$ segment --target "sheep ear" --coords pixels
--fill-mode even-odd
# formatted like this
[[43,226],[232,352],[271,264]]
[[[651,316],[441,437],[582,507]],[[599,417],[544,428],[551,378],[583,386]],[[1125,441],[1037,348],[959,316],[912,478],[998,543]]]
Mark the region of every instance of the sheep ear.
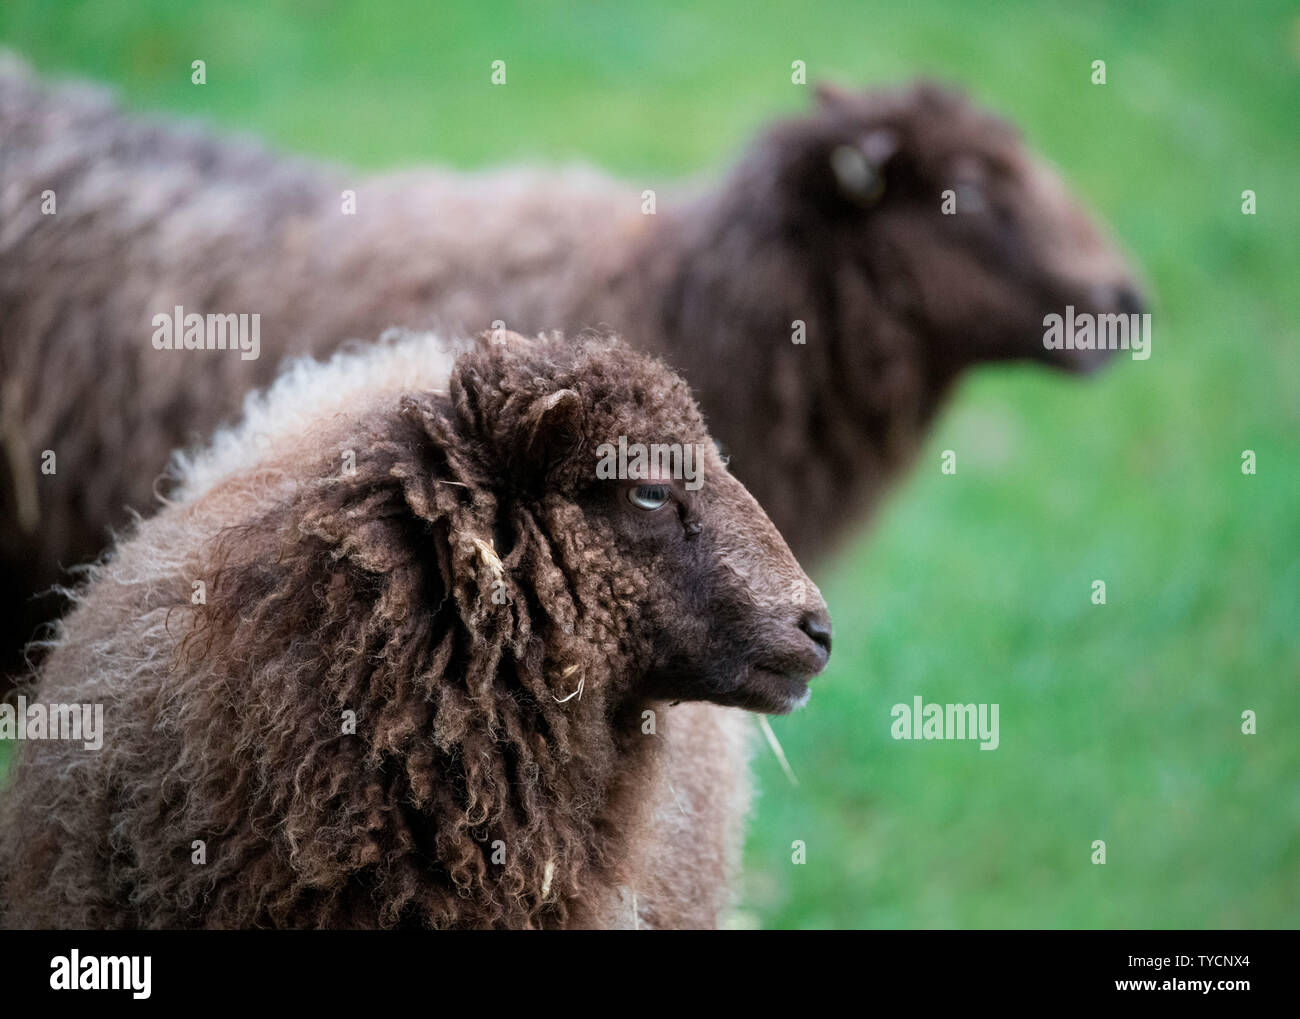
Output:
[[873,202],[883,190],[881,175],[857,145],[842,144],[835,147],[830,154],[831,167],[841,191],[849,197],[864,204]]
[[818,104],[821,108],[828,110],[844,109],[852,105],[856,95],[849,89],[839,84],[822,80],[815,85],[815,97]]
[[864,207],[874,205],[883,196],[885,188],[885,166],[899,148],[898,136],[891,130],[883,128],[871,132],[857,144],[842,144],[835,147],[830,154],[831,167],[841,190],[846,196]]
[[571,389],[561,389],[537,400],[529,411],[525,449],[529,463],[544,472],[572,451],[582,440],[584,414],[582,400],[578,393]]
[[901,146],[901,140],[896,130],[886,127],[880,127],[870,132],[862,139],[861,146],[867,157],[877,169],[883,168],[898,152]]

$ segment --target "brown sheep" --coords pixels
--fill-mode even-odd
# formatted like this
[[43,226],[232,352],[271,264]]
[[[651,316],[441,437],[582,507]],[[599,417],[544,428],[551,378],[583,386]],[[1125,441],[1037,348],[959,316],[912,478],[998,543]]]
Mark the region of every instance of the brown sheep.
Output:
[[[1067,305],[1096,312],[1136,308],[1136,289],[1122,257],[1079,210],[1052,170],[1030,153],[1008,126],[951,91],[926,84],[862,95],[821,89],[817,110],[770,126],[722,182],[696,195],[660,196],[656,215],[643,215],[642,189],[587,170],[504,170],[467,175],[431,170],[366,177],[298,162],[175,124],[125,116],[103,94],[83,88],[45,88],[13,61],[0,72],[0,127],[7,169],[0,220],[0,431],[3,435],[0,568],[16,579],[0,617],[15,625],[6,646],[15,648],[54,607],[27,598],[61,579],[60,569],[96,554],[128,510],[148,511],[167,455],[234,415],[246,390],[268,383],[283,355],[330,352],[348,338],[371,336],[391,325],[474,333],[498,320],[524,333],[606,324],[684,373],[741,477],[804,562],[822,559],[911,457],[944,400],[969,366],[1024,357],[1085,368],[1075,353],[1044,350],[1042,317]],[[153,317],[178,307],[198,315],[260,314],[260,358],[245,360],[240,352],[155,350]],[[961,192],[955,216],[941,211],[943,190]],[[57,474],[40,474],[46,449],[57,456]],[[40,214],[46,190],[56,195],[57,214]],[[344,214],[344,190],[355,190],[355,215]]]
[[[780,713],[802,704],[831,647],[825,604],[761,509],[722,463],[685,383],[661,364],[607,337],[526,339],[482,337],[453,363],[431,336],[410,336],[294,368],[204,453],[185,463],[176,499],[117,546],[80,591],[29,697],[33,704],[103,704],[102,750],[64,739],[22,742],[0,816],[0,872],[8,927],[436,927],[710,926],[717,922],[738,848],[746,767],[736,708]],[[618,441],[670,444],[689,458],[606,479],[599,464]]]

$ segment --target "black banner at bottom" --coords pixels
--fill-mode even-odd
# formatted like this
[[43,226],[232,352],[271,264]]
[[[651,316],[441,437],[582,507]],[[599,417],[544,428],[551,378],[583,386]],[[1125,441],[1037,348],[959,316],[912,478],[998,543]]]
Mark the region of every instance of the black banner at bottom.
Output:
[[22,932],[0,934],[0,967],[5,1005],[70,1003],[87,1009],[110,1002],[130,1008],[277,1004],[374,1007],[394,996],[426,996],[432,1009],[465,999],[496,1008],[509,1001],[568,994],[629,994],[628,1000],[677,1009],[689,987],[737,998],[780,992],[865,1003],[904,1000],[920,1005],[1135,999],[1177,1009],[1207,1003],[1219,1008],[1294,998],[1294,981],[1279,932],[1151,932],[863,932],[626,934],[609,932],[509,933]]

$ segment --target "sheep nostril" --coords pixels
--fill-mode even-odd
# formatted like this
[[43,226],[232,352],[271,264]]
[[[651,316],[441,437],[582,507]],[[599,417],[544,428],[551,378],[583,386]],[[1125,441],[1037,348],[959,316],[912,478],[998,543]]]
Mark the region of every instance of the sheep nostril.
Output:
[[1126,315],[1141,314],[1145,308],[1145,303],[1141,295],[1135,288],[1128,286],[1121,286],[1117,288],[1115,303],[1121,313]]
[[830,657],[832,643],[830,619],[824,609],[805,613],[799,622],[799,628],[823,651],[826,658]]

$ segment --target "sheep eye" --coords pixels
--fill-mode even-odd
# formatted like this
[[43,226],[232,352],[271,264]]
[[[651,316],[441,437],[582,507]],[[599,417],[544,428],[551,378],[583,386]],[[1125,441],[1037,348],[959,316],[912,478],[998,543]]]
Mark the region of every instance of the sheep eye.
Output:
[[668,486],[660,484],[653,484],[649,485],[640,485],[628,490],[627,495],[629,502],[639,509],[647,511],[657,510],[666,504],[671,498]]

